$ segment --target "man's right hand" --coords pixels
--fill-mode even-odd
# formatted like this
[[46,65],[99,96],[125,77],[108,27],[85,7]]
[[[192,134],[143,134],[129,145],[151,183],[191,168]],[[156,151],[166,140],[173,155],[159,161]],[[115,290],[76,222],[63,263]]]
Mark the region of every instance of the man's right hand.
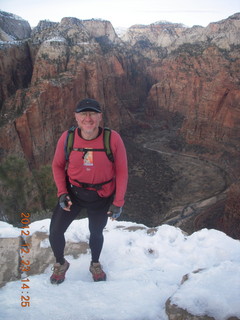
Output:
[[66,211],[70,211],[70,208],[72,204],[69,194],[62,194],[59,198],[59,203],[62,209],[64,209]]

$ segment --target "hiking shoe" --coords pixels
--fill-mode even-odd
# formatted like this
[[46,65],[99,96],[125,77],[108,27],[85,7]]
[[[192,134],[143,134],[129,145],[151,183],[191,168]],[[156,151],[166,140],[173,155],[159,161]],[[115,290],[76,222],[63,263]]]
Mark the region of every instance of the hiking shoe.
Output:
[[53,273],[50,278],[50,282],[53,284],[58,284],[62,283],[65,279],[65,275],[70,265],[67,261],[66,259],[63,265],[62,265],[59,263],[55,263],[52,269],[53,271]]
[[93,280],[96,281],[106,281],[106,275],[104,271],[103,271],[100,263],[98,261],[97,263],[91,262],[91,264],[89,270],[92,274]]

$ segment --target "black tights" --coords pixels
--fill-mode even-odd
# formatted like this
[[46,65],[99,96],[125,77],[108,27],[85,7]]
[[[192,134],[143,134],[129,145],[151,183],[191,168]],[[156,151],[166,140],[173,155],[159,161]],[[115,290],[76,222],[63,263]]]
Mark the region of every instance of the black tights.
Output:
[[89,224],[90,237],[89,242],[93,262],[98,262],[104,242],[103,231],[104,227],[106,226],[108,217],[107,212],[112,201],[112,196],[108,198],[102,198],[98,196],[97,192],[72,186],[69,193],[73,204],[70,211],[66,211],[61,208],[59,204],[56,207],[53,213],[50,226],[50,233],[49,238],[52,249],[57,262],[62,263],[64,262],[64,258],[65,238],[64,233],[72,222],[78,215],[83,208],[87,209]]

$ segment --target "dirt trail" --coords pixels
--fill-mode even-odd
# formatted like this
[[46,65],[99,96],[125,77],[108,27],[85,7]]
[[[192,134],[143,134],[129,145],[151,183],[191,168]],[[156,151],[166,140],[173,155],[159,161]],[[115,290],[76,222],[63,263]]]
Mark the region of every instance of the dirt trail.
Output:
[[226,172],[216,164],[206,160],[201,159],[196,156],[189,155],[182,153],[163,151],[161,147],[161,143],[158,141],[150,143],[144,145],[145,148],[156,151],[166,160],[171,168],[176,172],[177,180],[172,191],[174,198],[172,207],[165,216],[165,219],[163,223],[172,224],[170,225],[180,226],[185,219],[198,215],[201,210],[210,206],[225,198],[227,189],[229,185],[228,177]]

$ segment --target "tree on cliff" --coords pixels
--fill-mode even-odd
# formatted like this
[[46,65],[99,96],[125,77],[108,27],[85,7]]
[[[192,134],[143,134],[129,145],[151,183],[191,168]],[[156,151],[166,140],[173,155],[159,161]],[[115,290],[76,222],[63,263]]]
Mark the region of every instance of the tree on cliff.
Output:
[[51,166],[43,166],[37,170],[34,170],[33,173],[30,172],[24,159],[20,159],[14,156],[9,156],[0,166],[0,220],[2,220],[17,226],[20,222],[20,213],[28,211],[34,212],[33,221],[39,219],[43,212],[45,216],[47,212],[54,207],[56,200],[56,189],[54,185],[51,173]]
[[13,156],[11,156],[6,159],[6,161],[0,165],[0,186],[1,190],[0,199],[1,220],[4,220],[10,223],[16,224],[20,218],[19,212],[27,210],[28,197],[31,191],[31,178],[28,174],[28,172],[25,161],[23,159],[19,159]]

